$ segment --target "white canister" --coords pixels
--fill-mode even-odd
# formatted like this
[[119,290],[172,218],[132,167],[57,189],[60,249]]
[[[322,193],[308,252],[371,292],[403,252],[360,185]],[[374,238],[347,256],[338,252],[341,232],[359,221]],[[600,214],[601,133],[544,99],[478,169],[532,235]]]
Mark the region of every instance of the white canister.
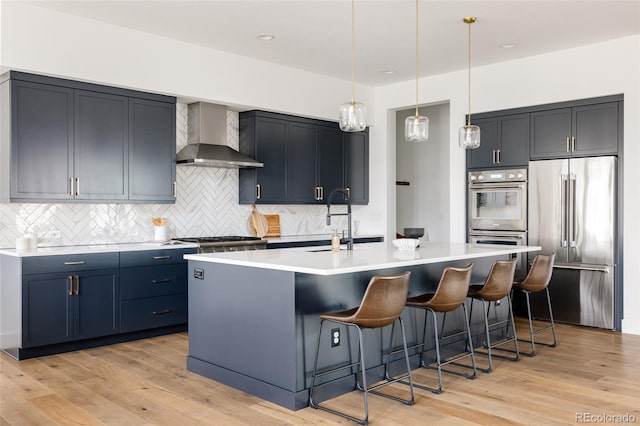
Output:
[[165,226],[154,226],[154,241],[163,241],[161,242],[167,241],[167,227]]
[[29,233],[24,235],[24,238],[28,240],[29,249],[35,250],[37,247],[38,240],[36,235],[32,233]]
[[30,246],[29,243],[29,239],[22,237],[18,237],[20,238],[16,238],[16,250],[22,251],[27,250],[29,250]]

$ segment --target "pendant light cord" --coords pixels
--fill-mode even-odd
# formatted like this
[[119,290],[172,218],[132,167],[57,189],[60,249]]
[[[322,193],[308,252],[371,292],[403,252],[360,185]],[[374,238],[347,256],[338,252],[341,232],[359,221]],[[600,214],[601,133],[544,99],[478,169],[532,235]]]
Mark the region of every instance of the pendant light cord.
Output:
[[470,71],[471,65],[471,25],[475,20],[469,19],[467,23],[468,25],[468,114],[467,127],[471,126],[471,95],[471,69]]
[[418,6],[419,0],[416,0],[416,41],[415,45],[416,53],[416,103],[415,114],[416,118],[419,117],[418,98],[418,91],[419,69],[419,36],[418,32],[419,24],[419,10]]
[[355,104],[355,58],[354,60],[355,54],[355,16],[354,18],[355,12],[355,0],[352,0],[352,9],[351,36],[352,40],[351,47],[351,68],[352,74],[352,92],[351,105]]

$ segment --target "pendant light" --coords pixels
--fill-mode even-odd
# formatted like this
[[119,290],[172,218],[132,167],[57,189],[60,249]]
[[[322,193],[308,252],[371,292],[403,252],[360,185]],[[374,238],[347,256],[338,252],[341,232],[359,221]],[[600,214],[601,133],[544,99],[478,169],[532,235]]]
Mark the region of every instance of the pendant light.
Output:
[[459,131],[459,147],[466,149],[474,149],[480,147],[480,127],[471,124],[471,25],[476,21],[476,17],[465,17],[462,21],[468,25],[468,113],[466,125],[462,126]]
[[354,15],[355,5],[355,0],[352,0],[352,9],[351,58],[352,86],[352,92],[351,101],[340,105],[339,122],[340,130],[347,132],[357,132],[365,130],[366,126],[366,109],[364,104],[355,102],[354,98],[355,90],[354,65],[355,37],[355,20]]
[[416,98],[415,115],[405,118],[405,140],[409,142],[425,142],[428,140],[429,130],[429,121],[428,117],[419,115],[418,102],[418,90],[419,68],[419,38],[418,29],[419,17],[418,0],[416,0],[416,9],[415,13],[416,17],[416,39],[415,43],[416,49]]

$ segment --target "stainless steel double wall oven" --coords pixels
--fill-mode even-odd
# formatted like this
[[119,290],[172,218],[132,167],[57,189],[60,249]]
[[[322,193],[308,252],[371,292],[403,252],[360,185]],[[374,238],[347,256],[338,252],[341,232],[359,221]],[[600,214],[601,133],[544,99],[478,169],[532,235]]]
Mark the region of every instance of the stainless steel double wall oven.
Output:
[[[505,169],[503,170],[492,170],[470,171],[468,175],[468,239],[469,243],[487,244],[527,245],[527,169]],[[516,274],[522,277],[526,272],[526,256],[519,256]]]

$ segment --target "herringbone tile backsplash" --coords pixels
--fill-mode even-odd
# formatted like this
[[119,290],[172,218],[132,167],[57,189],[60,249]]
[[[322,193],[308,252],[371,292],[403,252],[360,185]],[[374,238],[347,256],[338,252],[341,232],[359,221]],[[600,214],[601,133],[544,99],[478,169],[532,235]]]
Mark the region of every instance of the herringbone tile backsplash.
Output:
[[[185,167],[177,166],[177,202],[173,204],[42,204],[33,203],[15,204],[0,204],[0,247],[5,248],[15,247],[15,239],[27,233],[36,233],[40,246],[120,243],[149,241],[153,239],[154,233],[150,218],[158,216],[167,218],[169,237],[237,235],[250,235],[248,220],[251,213],[251,205],[238,205],[238,170],[206,167]],[[325,225],[326,208],[322,206],[290,205],[268,205],[258,207],[261,212],[267,214],[280,214],[282,235],[328,234],[331,228],[345,228],[341,222],[335,221],[330,228]],[[177,104],[177,151],[187,143],[187,104]],[[238,129],[238,112],[228,111],[227,116],[227,133],[229,146],[237,149],[239,140]]]

